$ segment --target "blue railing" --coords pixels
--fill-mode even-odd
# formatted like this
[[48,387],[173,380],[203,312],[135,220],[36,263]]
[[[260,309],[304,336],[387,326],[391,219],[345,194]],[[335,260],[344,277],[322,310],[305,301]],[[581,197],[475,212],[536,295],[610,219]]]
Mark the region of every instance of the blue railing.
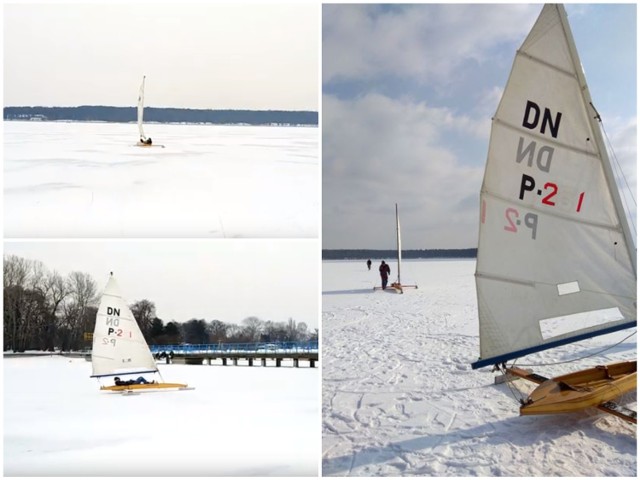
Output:
[[318,341],[311,341],[309,342],[270,342],[248,343],[229,343],[207,344],[185,344],[163,345],[150,345],[151,354],[167,353],[172,352],[175,354],[195,354],[218,353],[318,353]]

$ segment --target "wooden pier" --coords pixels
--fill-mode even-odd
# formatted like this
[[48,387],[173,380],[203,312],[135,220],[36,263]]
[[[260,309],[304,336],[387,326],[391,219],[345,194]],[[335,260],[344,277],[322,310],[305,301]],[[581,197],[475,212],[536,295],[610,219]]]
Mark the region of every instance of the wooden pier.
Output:
[[318,353],[269,353],[255,352],[251,353],[245,352],[220,352],[218,353],[190,354],[175,354],[173,358],[166,357],[166,363],[194,365],[214,365],[214,363],[219,361],[221,366],[226,366],[230,365],[235,366],[241,365],[241,361],[248,366],[260,365],[261,366],[268,366],[266,362],[271,361],[272,366],[281,367],[283,362],[287,360],[292,360],[293,367],[300,367],[301,362],[309,362],[309,367],[314,368],[318,360]]
[[163,359],[168,363],[194,365],[205,365],[238,366],[242,365],[251,366],[271,366],[280,367],[285,365],[291,365],[296,368],[306,364],[313,369],[319,360],[319,351],[317,342],[281,342],[279,343],[221,344],[213,345],[182,345],[152,346],[152,351],[157,359]]

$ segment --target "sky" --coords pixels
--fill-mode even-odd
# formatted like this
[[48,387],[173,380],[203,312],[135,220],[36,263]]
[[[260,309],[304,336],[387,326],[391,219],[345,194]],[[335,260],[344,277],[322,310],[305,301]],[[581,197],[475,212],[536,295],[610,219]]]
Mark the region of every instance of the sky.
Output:
[[[510,71],[515,54],[541,11],[541,5],[524,4],[474,5],[453,4],[397,5],[322,5],[322,58],[323,248],[347,248],[396,249],[394,203],[399,205],[403,249],[450,248],[477,247],[479,194],[487,155],[491,121]],[[566,5],[566,9],[593,100],[602,117],[606,131],[632,191],[636,191],[636,5]]]
[[314,239],[282,240],[245,239],[181,240],[72,240],[4,241],[4,254],[42,261],[47,269],[65,276],[74,270],[90,274],[95,281],[99,292],[106,286],[110,272],[113,272],[124,298],[130,304],[145,298],[155,303],[157,316],[167,323],[172,320],[184,322],[194,318],[209,321],[216,319],[228,323],[240,324],[245,318],[252,316],[276,322],[287,322],[292,317],[297,323],[305,322],[311,332],[319,326],[319,242]]
[[146,106],[204,109],[318,110],[319,96],[320,6],[310,2],[283,4],[248,2],[156,2],[131,0],[114,2],[54,3],[21,4],[14,1],[3,2],[4,69],[4,106],[67,106],[90,105],[135,106],[142,77],[146,75],[145,102]]

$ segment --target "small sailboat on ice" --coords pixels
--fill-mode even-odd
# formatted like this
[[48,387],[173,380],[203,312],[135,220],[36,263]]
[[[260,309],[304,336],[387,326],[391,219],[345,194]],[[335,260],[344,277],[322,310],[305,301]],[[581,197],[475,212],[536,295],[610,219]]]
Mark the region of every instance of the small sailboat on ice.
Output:
[[[550,379],[505,364],[523,356],[636,326],[636,249],[599,126],[600,118],[592,102],[564,8],[556,4],[546,5],[517,54],[503,96],[493,119],[488,157],[480,198],[480,223],[476,279],[480,333],[480,358],[471,368],[495,365],[501,371],[541,384],[522,402],[521,415],[563,413],[594,407],[616,414],[618,407],[610,401],[636,388],[636,360],[596,366],[582,371]],[[635,412],[626,411],[622,417],[635,423]]]
[[139,134],[139,140],[136,145],[143,147],[150,147],[155,146],[164,148],[164,145],[153,145],[151,137],[147,137],[144,132],[143,126],[144,110],[144,96],[145,82],[146,76],[143,76],[142,83],[140,87],[137,106],[137,115]]
[[[397,253],[397,280],[389,285],[398,293],[403,293],[403,288],[418,288],[418,285],[403,285],[401,282],[401,264],[402,256],[401,241],[400,224],[397,204],[395,204],[396,220],[396,225]],[[374,290],[379,289],[383,289],[380,287],[374,287]]]
[[93,371],[91,376],[100,379],[121,377],[140,376],[146,374],[153,374],[158,376],[160,380],[153,383],[142,384],[101,386],[100,390],[127,393],[163,389],[189,389],[186,384],[164,382],[149,348],[139,327],[131,311],[122,296],[112,273],[102,296],[97,314],[93,337],[92,355],[91,355]]

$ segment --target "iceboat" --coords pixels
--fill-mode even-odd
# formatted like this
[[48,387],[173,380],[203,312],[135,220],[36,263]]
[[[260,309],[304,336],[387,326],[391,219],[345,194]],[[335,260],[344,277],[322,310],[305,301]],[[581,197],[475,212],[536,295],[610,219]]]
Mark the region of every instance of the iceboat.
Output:
[[[594,365],[578,372],[547,379],[507,364],[528,355],[636,326],[636,248],[601,132],[600,117],[592,102],[564,6],[547,3],[516,55],[508,81],[492,123],[488,156],[480,197],[480,224],[476,273],[480,342],[480,357],[471,367],[493,366],[508,373],[541,384],[522,401],[520,413],[526,415],[574,412],[608,402],[636,389],[636,361],[623,361],[608,365]],[[635,422],[635,411],[625,419]]]
[[99,380],[120,378],[125,381],[132,377],[138,377],[149,373],[158,378],[154,383],[122,385],[101,385],[100,390],[116,392],[133,392],[174,389],[181,390],[191,389],[187,384],[177,383],[168,383],[164,381],[138,324],[122,295],[112,272],[103,293],[96,317],[96,321],[94,329],[91,359],[92,359],[92,377]]

